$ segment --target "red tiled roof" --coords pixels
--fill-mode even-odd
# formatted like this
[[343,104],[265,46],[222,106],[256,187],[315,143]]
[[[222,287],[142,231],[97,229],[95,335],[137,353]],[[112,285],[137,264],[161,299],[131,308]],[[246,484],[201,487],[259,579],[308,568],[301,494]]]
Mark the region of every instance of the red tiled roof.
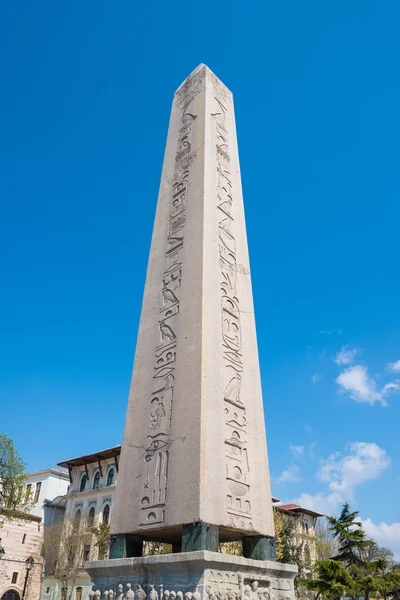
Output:
[[315,517],[320,517],[324,516],[323,514],[313,510],[305,508],[293,503],[289,504],[274,505],[276,506],[274,507],[283,511],[294,512],[299,514],[303,513],[308,514]]

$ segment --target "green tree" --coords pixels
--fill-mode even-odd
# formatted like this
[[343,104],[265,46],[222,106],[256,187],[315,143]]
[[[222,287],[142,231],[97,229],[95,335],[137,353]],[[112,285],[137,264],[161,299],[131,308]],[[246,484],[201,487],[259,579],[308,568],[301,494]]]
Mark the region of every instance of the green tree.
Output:
[[362,523],[356,520],[359,511],[350,512],[349,504],[345,502],[339,519],[327,517],[329,524],[329,529],[333,536],[338,541],[339,547],[339,553],[332,559],[343,563],[346,568],[351,564],[360,565],[366,564],[363,558],[363,552],[375,543],[371,540],[367,540],[365,536],[366,535],[362,528]]
[[302,583],[307,589],[316,593],[316,598],[323,596],[331,600],[335,600],[345,595],[350,596],[355,600],[363,595],[365,600],[369,600],[372,594],[378,593],[384,597],[394,596],[396,600],[400,600],[400,577],[393,559],[393,553],[386,548],[381,548],[372,540],[368,540],[362,528],[362,523],[357,520],[358,511],[351,512],[348,504],[344,504],[341,514],[339,518],[327,517],[329,525],[328,529],[338,547],[332,558],[328,560],[317,560],[314,568],[313,577],[308,581],[303,579]]
[[106,558],[108,558],[108,556],[110,545],[110,525],[102,521],[98,526],[90,528],[90,532],[91,531],[95,537],[95,545],[98,549],[98,556],[99,560]]
[[301,584],[309,590],[315,593],[315,600],[317,600],[322,596],[334,600],[339,600],[343,597],[345,593],[352,589],[353,585],[353,581],[347,569],[339,562],[333,559],[321,560],[316,562],[314,569],[314,576],[310,579],[302,579]]
[[273,512],[275,532],[276,556],[277,562],[295,564],[298,568],[298,574],[295,579],[294,583],[297,598],[299,595],[299,585],[301,584],[302,578],[306,576],[306,566],[303,559],[303,543],[298,544],[296,540],[296,520],[284,514],[279,509],[274,508]]
[[28,493],[24,493],[24,485],[26,477],[24,473],[25,469],[25,464],[15,448],[13,441],[4,434],[0,434],[0,511],[4,517],[15,517],[17,512],[28,512],[32,504],[32,496]]

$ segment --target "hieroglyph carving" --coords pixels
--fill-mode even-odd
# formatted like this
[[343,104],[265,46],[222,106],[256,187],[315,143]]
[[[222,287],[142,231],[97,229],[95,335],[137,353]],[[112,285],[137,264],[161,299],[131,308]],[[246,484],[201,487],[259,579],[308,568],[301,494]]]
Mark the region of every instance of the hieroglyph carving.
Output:
[[152,391],[149,400],[149,430],[144,460],[143,492],[140,503],[142,516],[140,526],[156,525],[162,524],[165,520],[169,458],[169,451],[171,444],[170,432],[173,410],[177,340],[179,328],[179,310],[182,275],[182,255],[186,217],[189,172],[194,159],[192,151],[192,129],[196,116],[193,111],[193,98],[203,80],[196,74],[193,85],[189,82],[180,90],[179,105],[181,120],[175,158],[175,169],[171,187],[168,231],[165,246],[165,265],[160,284],[160,302],[158,323],[159,333],[159,341],[154,352],[153,378]]
[[229,91],[225,92],[217,80],[213,78],[214,105],[211,114],[213,120],[216,149],[217,172],[216,207],[218,228],[221,301],[221,327],[225,385],[224,392],[226,484],[226,506],[230,524],[239,529],[252,529],[249,478],[249,468],[247,444],[246,400],[241,392],[243,366],[240,310],[237,289],[237,275],[240,270],[237,265],[236,250],[236,242],[234,234],[234,219],[232,215],[232,209],[234,201],[229,150],[229,138],[227,124],[228,109],[232,110]]

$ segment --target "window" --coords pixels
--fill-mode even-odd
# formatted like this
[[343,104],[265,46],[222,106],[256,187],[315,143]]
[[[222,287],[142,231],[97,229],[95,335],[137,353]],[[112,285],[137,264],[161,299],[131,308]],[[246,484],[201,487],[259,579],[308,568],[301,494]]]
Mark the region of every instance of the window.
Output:
[[85,545],[84,547],[82,561],[82,566],[84,566],[85,562],[89,560],[90,558],[90,545]]
[[95,490],[99,488],[100,480],[100,473],[101,472],[97,471],[94,478],[93,489]]
[[304,560],[305,566],[309,568],[311,565],[311,553],[308,544],[306,544],[304,548]]
[[115,472],[113,468],[112,467],[109,471],[107,479],[107,486],[110,486],[114,484],[114,476]]
[[50,587],[46,587],[46,594],[49,594],[50,592]]
[[109,524],[110,508],[111,507],[107,504],[104,508],[103,513],[103,523],[108,524]]
[[22,543],[23,545],[25,543],[26,539],[26,534],[23,534]]
[[78,509],[75,514],[74,521],[74,527],[77,528],[79,527],[81,516],[81,511],[82,510]]
[[6,591],[1,598],[1,600],[20,600],[20,596],[17,590],[12,589],[7,591]]
[[96,508],[92,507],[89,512],[88,523],[88,527],[90,528],[94,526],[95,510],[95,509]]
[[31,495],[32,485],[33,484],[28,484],[26,488],[25,500],[28,501]]
[[15,584],[16,584],[18,580],[18,572],[13,572],[12,577],[12,582],[10,583]]
[[77,587],[76,590],[75,596],[75,600],[82,600],[82,587]]
[[80,486],[80,492],[83,492],[85,489],[87,481],[87,477],[86,474],[84,474],[81,479]]
[[41,482],[37,482],[36,485],[34,500],[34,503],[37,503],[39,499],[41,488],[42,483]]

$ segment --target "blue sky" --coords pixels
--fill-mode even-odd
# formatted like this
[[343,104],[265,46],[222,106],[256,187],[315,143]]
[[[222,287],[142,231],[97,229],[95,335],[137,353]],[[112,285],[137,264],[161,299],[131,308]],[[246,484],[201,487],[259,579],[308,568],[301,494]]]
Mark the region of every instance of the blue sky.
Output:
[[142,294],[172,96],[181,81],[201,62],[206,63],[234,93],[253,280],[273,493],[286,501],[296,500],[334,513],[345,499],[359,510],[371,535],[400,554],[400,394],[400,362],[399,197],[400,86],[398,77],[400,4],[394,1],[307,1],[210,3],[105,1],[66,3],[3,0],[0,5],[0,197],[1,201],[0,240],[2,292],[0,296],[0,429],[12,437],[31,470],[47,467],[67,458],[120,443],[121,439]]

